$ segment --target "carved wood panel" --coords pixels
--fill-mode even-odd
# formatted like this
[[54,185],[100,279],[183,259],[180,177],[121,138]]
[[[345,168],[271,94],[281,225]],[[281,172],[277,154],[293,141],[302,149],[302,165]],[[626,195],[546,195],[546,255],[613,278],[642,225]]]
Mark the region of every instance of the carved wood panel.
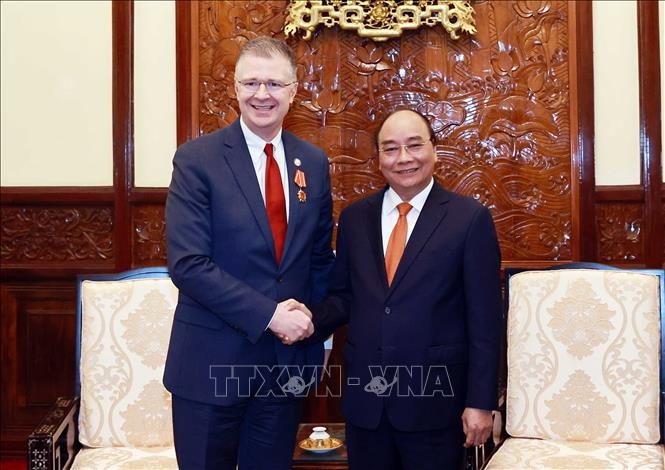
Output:
[[[382,187],[385,182],[378,170],[373,133],[384,116],[396,107],[407,106],[427,114],[438,136],[436,177],[446,188],[474,197],[490,208],[497,225],[504,261],[572,260],[576,219],[571,201],[576,179],[571,157],[571,102],[570,55],[567,1],[513,2],[474,2],[478,35],[452,41],[442,28],[422,28],[381,44],[357,37],[354,33],[335,29],[318,29],[310,42],[290,39],[298,58],[299,92],[284,127],[325,149],[331,161],[335,218],[347,204]],[[227,125],[238,117],[233,86],[233,67],[240,47],[245,41],[261,34],[282,37],[286,1],[199,2],[198,73],[197,133],[206,133]]]
[[5,267],[9,264],[34,264],[43,267],[69,265],[76,263],[102,262],[107,265],[113,261],[113,208],[75,205],[69,206],[27,206],[5,206],[1,207],[2,235],[0,243],[0,258]]
[[166,248],[165,231],[164,208],[164,204],[145,204],[133,207],[132,211],[133,225],[132,243],[133,257],[132,255],[133,266],[145,266],[166,265]]
[[596,205],[597,240],[598,244],[597,251],[599,261],[607,264],[640,263],[644,262],[644,252],[642,228],[643,222],[642,203],[632,203],[611,202]]

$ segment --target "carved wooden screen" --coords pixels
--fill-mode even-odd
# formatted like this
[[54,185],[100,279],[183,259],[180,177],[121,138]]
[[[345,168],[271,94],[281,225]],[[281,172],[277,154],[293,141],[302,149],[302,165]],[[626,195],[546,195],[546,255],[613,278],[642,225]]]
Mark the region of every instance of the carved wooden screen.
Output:
[[[441,27],[424,27],[383,43],[361,38],[353,32],[327,28],[317,30],[310,41],[288,39],[297,52],[299,90],[284,127],[323,148],[330,158],[336,218],[347,204],[382,187],[384,182],[378,168],[372,135],[381,119],[394,108],[407,105],[428,115],[438,137],[436,179],[449,189],[475,198],[490,208],[497,227],[504,261],[509,264],[529,264],[576,259],[579,242],[579,215],[575,201],[578,189],[576,147],[575,29],[569,26],[575,13],[575,2],[473,2],[478,33],[453,41]],[[233,86],[234,63],[240,47],[246,40],[262,34],[282,37],[287,1],[226,1],[222,2],[200,2],[191,6],[191,116],[179,115],[192,127],[185,133],[192,137],[227,125],[239,116]]]

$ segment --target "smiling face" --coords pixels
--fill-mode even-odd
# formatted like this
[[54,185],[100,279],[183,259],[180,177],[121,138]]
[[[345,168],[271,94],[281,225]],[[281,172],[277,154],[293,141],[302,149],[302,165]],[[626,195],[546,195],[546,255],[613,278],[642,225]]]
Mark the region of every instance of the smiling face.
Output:
[[295,73],[287,58],[280,55],[272,55],[268,57],[247,54],[240,57],[236,65],[235,84],[235,89],[243,122],[248,126],[250,130],[266,141],[272,140],[278,132],[297,92],[297,83],[292,83],[277,91],[268,92],[265,85],[261,85],[258,91],[253,92],[248,90],[238,82],[250,81],[289,83],[296,81]]
[[388,183],[403,201],[409,201],[429,184],[433,175],[436,158],[435,152],[428,125],[419,114],[406,110],[402,110],[391,115],[384,122],[378,134],[377,143],[379,150],[379,167]]

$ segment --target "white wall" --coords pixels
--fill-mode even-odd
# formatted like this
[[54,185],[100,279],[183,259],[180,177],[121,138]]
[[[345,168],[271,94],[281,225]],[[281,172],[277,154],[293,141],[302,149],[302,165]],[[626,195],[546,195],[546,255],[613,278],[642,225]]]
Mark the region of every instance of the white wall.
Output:
[[135,185],[139,187],[153,187],[168,186],[172,169],[171,161],[176,148],[176,63],[175,40],[175,2],[171,0],[165,1],[139,1],[135,3],[134,12],[134,106],[135,128]]
[[[67,2],[15,2],[1,1],[2,34],[1,95],[2,119],[0,184],[8,186],[112,185],[111,41],[111,6],[109,1]],[[638,104],[636,3],[632,1],[593,1],[596,146],[596,182],[600,185],[640,184]],[[168,187],[176,138],[175,85],[175,14],[173,0],[152,2],[142,0],[135,3],[135,185]],[[665,1],[660,0],[661,27]],[[661,35],[661,58],[665,53],[665,46]]]
[[113,181],[112,156],[112,37],[110,1],[74,2],[17,2],[1,1],[0,6],[1,34],[0,94],[1,120],[0,143],[0,185],[5,186],[67,186],[74,185],[111,186]]
[[637,22],[637,10],[635,1],[601,1],[593,1],[594,88],[595,142],[595,173],[597,185],[613,185],[640,184],[639,98]]

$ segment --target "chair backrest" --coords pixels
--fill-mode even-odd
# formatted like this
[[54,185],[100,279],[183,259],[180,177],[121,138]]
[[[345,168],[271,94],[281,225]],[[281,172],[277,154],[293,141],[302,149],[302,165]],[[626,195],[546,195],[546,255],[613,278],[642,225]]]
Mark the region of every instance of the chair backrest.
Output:
[[178,292],[168,276],[167,268],[145,268],[120,274],[79,277],[77,335],[80,339],[78,368],[81,402],[79,418],[79,439],[82,444],[91,447],[136,447],[169,446],[173,444],[171,408],[171,397],[161,382]]
[[663,379],[661,329],[663,322],[663,270],[575,269],[557,269],[507,273],[506,286],[508,302],[507,321],[507,363],[506,430],[510,436],[604,443],[655,443],[660,441],[662,419],[659,401]]

